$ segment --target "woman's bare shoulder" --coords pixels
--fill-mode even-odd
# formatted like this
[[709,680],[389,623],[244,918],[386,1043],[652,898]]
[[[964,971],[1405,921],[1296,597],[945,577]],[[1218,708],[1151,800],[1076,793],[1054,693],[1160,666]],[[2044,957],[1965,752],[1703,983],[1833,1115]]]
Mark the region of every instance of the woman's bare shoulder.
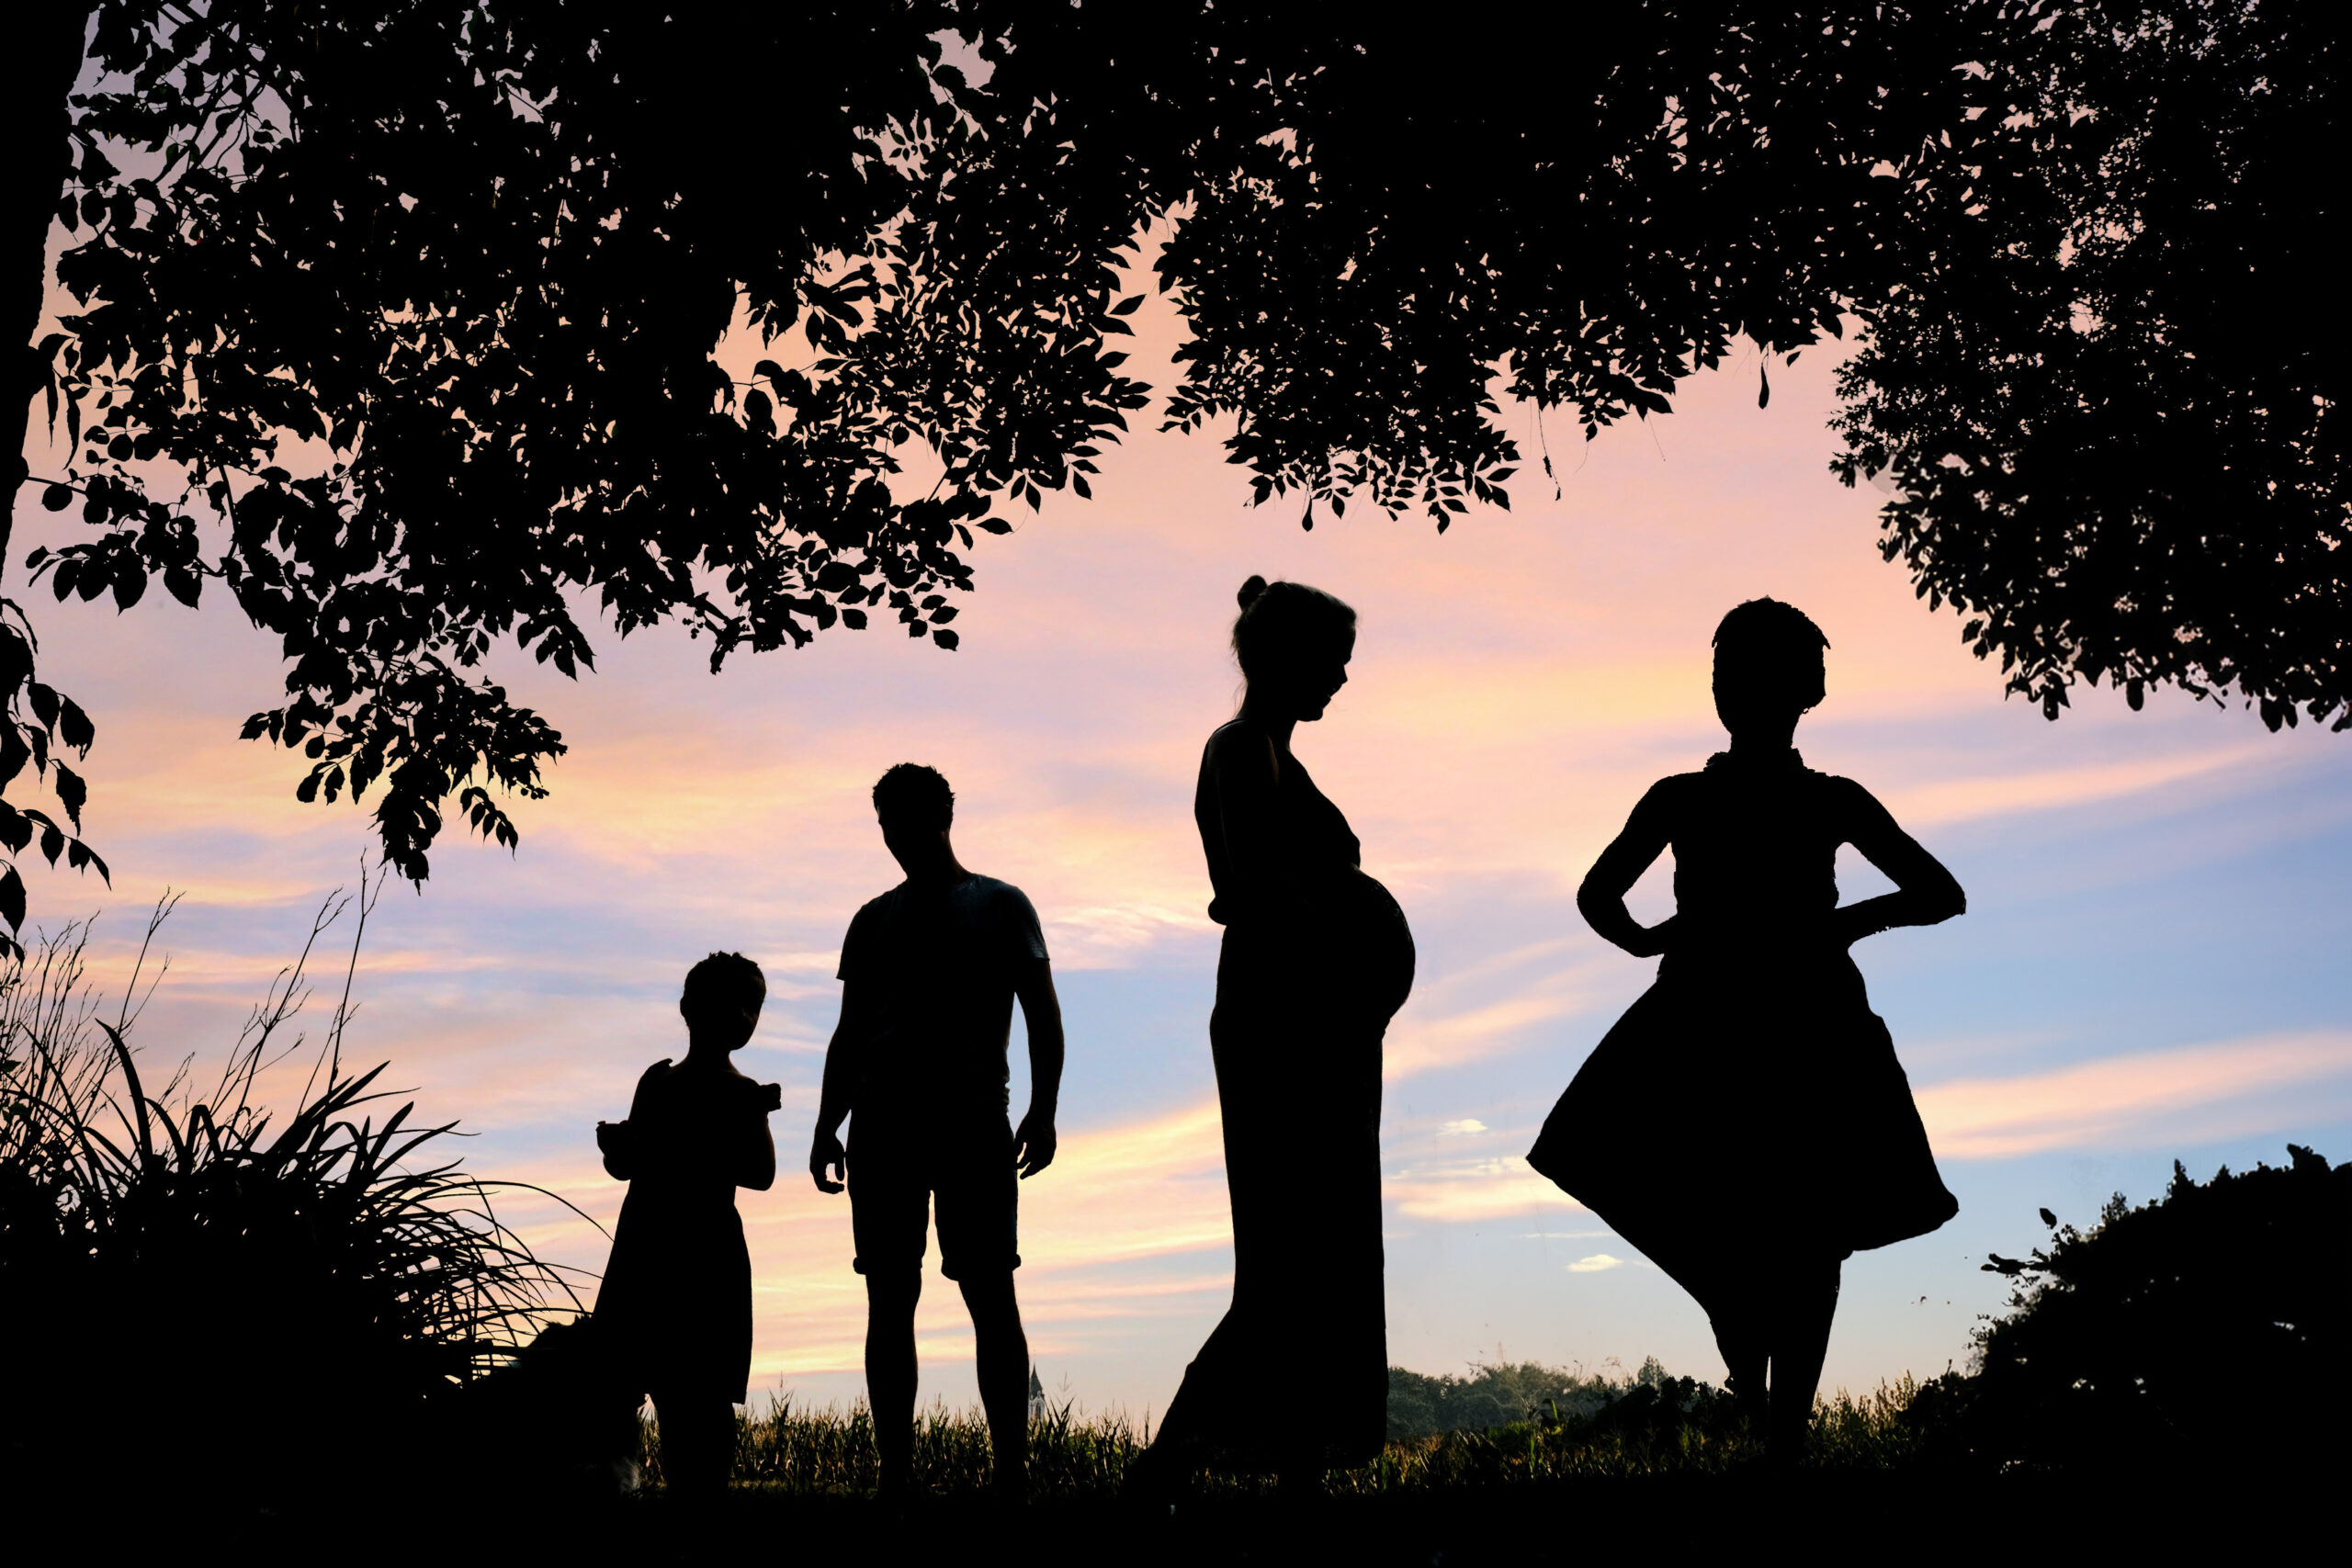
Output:
[[1204,752],[1214,755],[1240,747],[1264,747],[1270,745],[1270,738],[1261,727],[1244,717],[1237,716],[1211,731],[1204,747]]
[[1203,769],[1224,776],[1244,770],[1252,774],[1261,773],[1271,779],[1279,767],[1272,738],[1261,727],[1238,716],[1212,732],[1204,749]]

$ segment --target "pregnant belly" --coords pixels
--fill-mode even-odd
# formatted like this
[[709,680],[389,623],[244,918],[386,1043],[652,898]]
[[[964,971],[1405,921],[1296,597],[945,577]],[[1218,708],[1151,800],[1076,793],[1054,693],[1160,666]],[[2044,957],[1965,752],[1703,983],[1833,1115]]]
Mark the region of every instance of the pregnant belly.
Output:
[[1381,883],[1358,870],[1341,875],[1333,890],[1331,931],[1335,977],[1351,997],[1383,1020],[1394,1015],[1409,995],[1414,978],[1417,954],[1408,922],[1399,905]]

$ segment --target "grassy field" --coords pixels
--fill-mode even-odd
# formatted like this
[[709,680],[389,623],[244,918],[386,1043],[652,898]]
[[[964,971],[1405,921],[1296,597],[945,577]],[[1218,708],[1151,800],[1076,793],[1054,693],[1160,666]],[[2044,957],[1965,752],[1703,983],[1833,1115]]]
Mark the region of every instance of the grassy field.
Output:
[[[722,1502],[693,1509],[676,1506],[654,1484],[634,1497],[516,1516],[500,1510],[476,1529],[481,1541],[630,1558],[711,1551],[810,1553],[842,1563],[1110,1557],[1125,1563],[1300,1562],[1430,1564],[1553,1562],[1600,1551],[1684,1557],[1844,1549],[1937,1562],[1991,1556],[2026,1546],[2039,1552],[2155,1552],[2178,1546],[2183,1533],[2226,1525],[2245,1545],[2286,1537],[2328,1506],[2306,1489],[2152,1490],[2116,1508],[2078,1476],[1959,1474],[1923,1460],[1907,1413],[1918,1391],[1907,1379],[1858,1398],[1841,1394],[1817,1405],[1809,1452],[1795,1469],[1768,1469],[1745,1432],[1719,1418],[1723,1406],[1694,1416],[1637,1393],[1596,1417],[1536,1421],[1393,1442],[1375,1463],[1286,1488],[1261,1479],[1207,1473],[1172,1505],[1125,1501],[1118,1487],[1145,1435],[1125,1421],[1053,1413],[1031,1426],[1032,1501],[1014,1512],[988,1497],[989,1444],[978,1416],[933,1408],[919,1421],[916,1498],[894,1510],[875,1502],[873,1427],[865,1411],[771,1408],[742,1423],[735,1486]],[[658,1481],[659,1431],[649,1430],[649,1458]]]
[[[1695,1415],[1638,1389],[1592,1417],[1557,1417],[1394,1441],[1370,1466],[1329,1472],[1312,1492],[1326,1497],[1376,1497],[1540,1486],[1577,1479],[1727,1475],[1756,1465],[1761,1448],[1718,1399]],[[784,1402],[741,1423],[735,1484],[778,1496],[861,1496],[876,1483],[872,1423],[865,1408],[797,1410]],[[1114,1498],[1147,1435],[1121,1416],[1081,1418],[1066,1406],[1033,1422],[1030,1436],[1031,1491],[1038,1501]],[[1842,1393],[1818,1404],[1804,1469],[1871,1472],[1896,1471],[1914,1459],[1918,1435],[1903,1418],[1917,1392],[1908,1378],[1859,1398]],[[916,1492],[932,1500],[978,1496],[984,1493],[990,1469],[988,1432],[978,1413],[934,1407],[917,1419]],[[1210,1472],[1195,1483],[1200,1499],[1272,1494],[1265,1478]],[[653,1478],[659,1476],[659,1429],[649,1422],[647,1448]]]

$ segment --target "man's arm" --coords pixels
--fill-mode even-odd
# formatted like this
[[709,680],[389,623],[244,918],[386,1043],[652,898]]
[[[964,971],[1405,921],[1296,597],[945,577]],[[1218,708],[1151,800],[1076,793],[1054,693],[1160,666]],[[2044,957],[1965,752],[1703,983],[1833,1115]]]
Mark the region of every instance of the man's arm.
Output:
[[[850,1111],[850,1096],[857,1077],[857,1057],[864,1048],[868,1004],[861,983],[845,980],[841,1014],[828,1047],[818,1118],[809,1157],[809,1170],[819,1190],[833,1194],[844,1190],[847,1179],[845,1153],[839,1137],[840,1126]],[[837,1170],[838,1176],[828,1176],[829,1169]]]
[[1052,1164],[1058,1141],[1055,1125],[1065,1051],[1063,1021],[1047,959],[1039,958],[1024,970],[1014,989],[1026,1022],[1032,1077],[1032,1102],[1016,1133],[1014,1156],[1023,1179]]

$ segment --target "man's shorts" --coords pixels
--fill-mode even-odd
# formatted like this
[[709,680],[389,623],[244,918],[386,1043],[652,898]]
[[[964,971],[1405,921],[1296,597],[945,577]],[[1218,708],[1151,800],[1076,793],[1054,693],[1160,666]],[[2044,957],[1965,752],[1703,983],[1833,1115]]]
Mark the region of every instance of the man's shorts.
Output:
[[1017,1177],[1012,1124],[1001,1111],[991,1110],[966,1116],[929,1114],[892,1117],[854,1112],[847,1160],[857,1272],[866,1275],[921,1274],[931,1215],[935,1208],[943,1275],[956,1280],[1017,1269]]

